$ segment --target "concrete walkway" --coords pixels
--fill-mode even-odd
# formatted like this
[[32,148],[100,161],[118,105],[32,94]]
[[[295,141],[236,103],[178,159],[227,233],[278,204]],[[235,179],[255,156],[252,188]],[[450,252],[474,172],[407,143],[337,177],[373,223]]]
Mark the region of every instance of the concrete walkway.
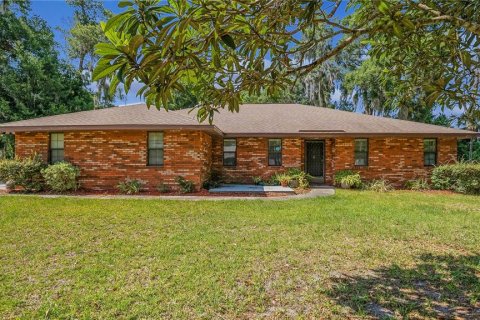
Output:
[[293,189],[289,187],[275,186],[252,185],[232,184],[226,184],[220,186],[216,188],[213,188],[208,191],[211,193],[224,193],[228,192],[241,193],[263,193],[270,192],[275,193],[273,192],[286,193],[294,193]]
[[334,195],[335,191],[333,187],[327,186],[322,186],[318,187],[313,187],[308,193],[296,195],[297,194],[292,195],[273,197],[264,197],[220,196],[189,196],[185,195],[179,196],[162,196],[140,195],[47,195],[43,194],[39,195],[31,194],[6,194],[1,196],[26,196],[46,198],[67,198],[90,199],[130,199],[153,200],[159,200],[204,201],[214,201],[237,200],[253,200],[276,201],[282,201],[300,199],[305,199],[321,197]]

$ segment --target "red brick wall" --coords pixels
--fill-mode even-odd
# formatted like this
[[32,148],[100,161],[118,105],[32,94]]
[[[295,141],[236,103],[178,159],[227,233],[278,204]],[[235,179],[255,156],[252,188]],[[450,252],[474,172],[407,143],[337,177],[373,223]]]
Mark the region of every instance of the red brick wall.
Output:
[[[81,168],[81,182],[83,189],[100,190],[114,189],[117,184],[127,178],[144,180],[146,189],[154,190],[161,183],[167,184],[174,188],[178,187],[174,180],[179,175],[194,182],[197,189],[208,174],[211,161],[211,137],[205,133],[198,131],[188,131],[168,130],[164,132],[164,166],[154,167],[147,166],[147,131],[114,131],[64,132],[65,145],[64,149],[65,159]],[[31,155],[36,152],[46,161],[48,157],[49,133],[16,133],[16,152],[18,156],[23,157]]]
[[48,161],[48,152],[49,148],[48,144],[49,140],[49,134],[42,132],[24,132],[20,133],[15,133],[15,155],[22,158],[31,156],[35,154],[39,155],[44,161]]
[[304,151],[303,153],[304,144],[302,139],[298,138],[290,138],[282,139],[282,166],[268,166],[268,138],[237,138],[237,163],[235,167],[223,166],[223,137],[213,137],[213,171],[220,173],[225,182],[252,183],[252,177],[257,176],[261,176],[265,178],[270,177],[274,172],[283,171],[287,168],[295,167],[300,168],[302,167]]
[[[369,161],[368,166],[354,166],[354,138],[340,138],[335,139],[333,163],[333,171],[348,169],[359,171],[362,177],[368,180],[375,179],[387,179],[399,187],[404,185],[406,181],[417,178],[428,177],[432,167],[424,167],[423,138],[369,138]],[[457,140],[454,138],[437,138],[438,164],[455,162],[457,158]]]
[[[147,131],[111,131],[65,132],[65,159],[81,167],[81,182],[86,189],[113,189],[118,183],[126,178],[145,180],[147,188],[153,189],[162,182],[176,188],[175,177],[179,175],[193,181],[198,189],[212,170],[220,173],[226,182],[251,183],[254,176],[260,176],[267,178],[274,173],[291,167],[304,168],[304,138],[282,138],[283,158],[281,167],[268,166],[268,138],[237,138],[237,165],[233,167],[223,167],[223,137],[211,137],[203,132],[191,131],[165,130],[164,135],[164,167],[146,167],[147,147]],[[427,176],[432,168],[423,166],[423,138],[369,138],[369,167],[354,167],[354,138],[325,138],[325,183],[332,184],[335,171],[345,169],[355,169],[367,180],[384,178],[390,180],[398,186],[402,186],[406,180]],[[16,133],[16,154],[21,157],[29,156],[36,152],[46,161],[48,157],[48,133]],[[438,138],[437,143],[439,164],[454,162],[457,157],[457,142],[455,138]]]
[[[335,171],[346,169],[352,169],[360,172],[363,178],[369,180],[383,178],[391,181],[398,186],[402,186],[408,180],[420,177],[427,177],[432,168],[423,166],[423,138],[369,138],[369,165],[365,167],[354,166],[354,138],[326,138],[325,143],[325,184],[332,184]],[[217,136],[213,141],[213,169],[221,174],[226,182],[251,183],[254,176],[261,176],[267,178],[277,171],[282,171],[289,167],[299,167],[304,169],[304,139],[288,138],[282,140],[283,154],[282,167],[272,167],[267,164],[267,148],[268,138],[237,138],[237,165],[233,167],[223,167],[223,138]],[[455,162],[457,157],[457,142],[455,138],[438,138],[438,164]]]

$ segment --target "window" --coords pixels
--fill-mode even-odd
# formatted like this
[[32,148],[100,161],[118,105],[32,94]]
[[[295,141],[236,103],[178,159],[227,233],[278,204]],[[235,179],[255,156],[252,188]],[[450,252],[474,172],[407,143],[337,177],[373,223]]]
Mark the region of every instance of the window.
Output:
[[437,143],[436,139],[424,139],[424,165],[427,166],[431,166],[436,165],[437,151]]
[[50,148],[49,157],[50,163],[52,164],[63,161],[64,159],[64,134],[62,133],[51,133],[50,136]]
[[269,139],[268,142],[268,165],[271,166],[281,166],[282,164],[282,140],[280,139]]
[[368,139],[355,139],[355,144],[354,148],[355,152],[355,166],[367,166],[368,164]]
[[163,132],[148,132],[148,165],[155,166],[159,166],[163,165],[164,159],[164,149]]
[[223,165],[226,166],[235,166],[236,164],[236,139],[224,139],[223,143]]

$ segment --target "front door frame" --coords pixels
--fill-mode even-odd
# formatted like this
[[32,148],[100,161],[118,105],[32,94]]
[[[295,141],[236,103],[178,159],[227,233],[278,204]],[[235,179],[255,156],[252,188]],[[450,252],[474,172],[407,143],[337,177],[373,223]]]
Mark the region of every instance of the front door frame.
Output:
[[307,172],[308,168],[308,159],[307,155],[308,145],[311,144],[323,144],[322,165],[322,176],[314,176],[314,182],[317,182],[324,183],[325,179],[325,175],[326,167],[325,163],[326,159],[325,141],[324,139],[321,139],[317,140],[304,140],[304,162],[305,172]]

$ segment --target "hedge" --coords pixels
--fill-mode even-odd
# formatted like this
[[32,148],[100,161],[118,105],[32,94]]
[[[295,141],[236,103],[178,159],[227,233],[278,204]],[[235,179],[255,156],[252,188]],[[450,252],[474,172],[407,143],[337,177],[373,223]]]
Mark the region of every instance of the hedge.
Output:
[[431,179],[433,188],[444,190],[452,190],[460,193],[473,194],[480,194],[480,163],[456,163],[458,164],[442,165],[435,168],[433,170]]

